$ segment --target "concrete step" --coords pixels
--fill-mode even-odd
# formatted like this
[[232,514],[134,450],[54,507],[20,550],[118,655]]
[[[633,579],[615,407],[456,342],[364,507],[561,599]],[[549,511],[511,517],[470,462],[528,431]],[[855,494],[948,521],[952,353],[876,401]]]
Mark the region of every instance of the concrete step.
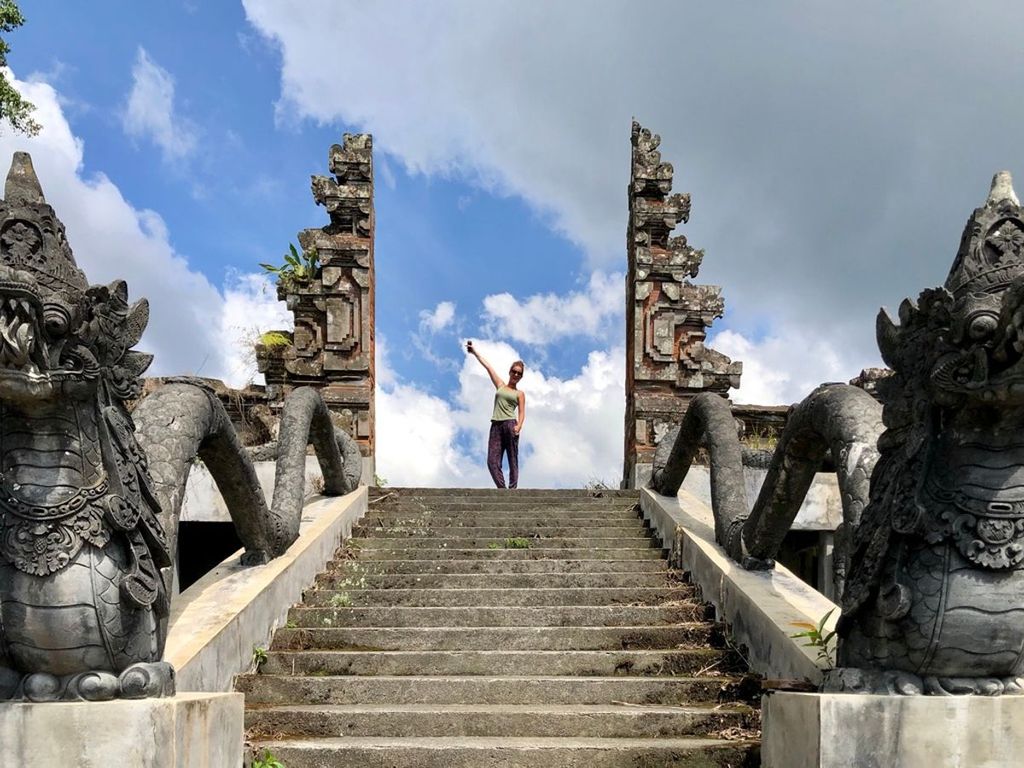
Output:
[[275,631],[271,648],[277,650],[487,650],[498,648],[509,650],[611,650],[657,648],[672,648],[680,646],[721,645],[721,629],[704,621],[684,624],[616,627],[529,627],[326,627],[308,628],[286,627]]
[[498,558],[452,559],[418,559],[372,560],[368,559],[331,561],[328,566],[328,573],[339,573],[363,575],[382,574],[445,574],[471,574],[476,573],[499,574],[521,574],[528,573],[541,574],[604,573],[668,573],[667,563],[662,559],[564,559],[537,559],[531,560]]
[[369,488],[370,499],[383,497],[461,498],[502,498],[512,495],[520,497],[541,498],[606,499],[639,499],[639,490],[603,489],[543,489],[519,488],[515,490],[491,488],[462,488],[458,489],[429,487],[386,487],[382,488]]
[[336,737],[316,739],[261,742],[260,746],[268,749],[289,768],[478,768],[619,768],[629,765],[638,768],[750,768],[760,765],[759,746],[753,742],[706,738],[644,739],[460,737],[406,738],[360,737]]
[[572,500],[546,501],[534,499],[480,500],[453,499],[424,501],[412,499],[401,499],[396,501],[370,506],[369,510],[375,511],[386,510],[390,512],[455,514],[461,512],[511,514],[519,514],[523,513],[556,517],[561,513],[582,512],[592,516],[599,516],[606,512],[628,512],[636,516],[637,500],[629,499],[596,501],[596,500]]
[[287,705],[250,710],[244,722],[250,739],[262,736],[314,738],[343,736],[348,737],[511,737],[672,738],[719,733],[728,728],[749,728],[755,720],[751,708],[743,705],[723,706],[683,706],[573,705],[477,705],[428,703],[397,705]]
[[707,609],[700,603],[689,601],[665,606],[641,606],[619,605],[594,606],[490,607],[473,606],[443,607],[374,606],[370,607],[293,607],[288,614],[288,623],[298,628],[347,627],[592,627],[652,626],[704,621]]
[[580,588],[545,588],[409,589],[367,589],[307,590],[303,598],[303,607],[345,607],[394,605],[410,607],[455,606],[556,606],[651,605],[694,600],[696,589],[680,585],[675,587],[644,587],[626,588],[604,587]]
[[362,562],[367,561],[406,560],[414,557],[419,560],[445,559],[524,560],[552,559],[563,560],[662,560],[663,556],[661,549],[649,548],[624,550],[617,547],[607,548],[553,548],[536,547],[532,545],[528,548],[490,549],[484,548],[439,548],[417,547],[360,550],[358,560]]
[[422,536],[416,537],[406,536],[399,538],[354,536],[347,544],[365,553],[377,550],[440,549],[457,550],[482,549],[492,551],[499,549],[515,549],[517,544],[527,544],[526,549],[572,549],[576,550],[593,549],[601,550],[605,549],[628,550],[656,548],[661,549],[660,543],[647,536],[624,537],[620,536],[595,538],[583,537],[542,537],[512,536],[471,538],[454,534],[432,537]]
[[555,518],[544,515],[497,515],[475,514],[468,512],[460,515],[391,515],[375,514],[359,519],[358,525],[420,531],[424,528],[441,528],[445,529],[462,528],[544,528],[557,527],[583,530],[609,527],[617,529],[638,530],[647,530],[642,519],[634,515],[595,516],[591,515],[576,517]]
[[375,521],[363,521],[352,530],[352,538],[397,539],[461,538],[493,540],[502,541],[506,538],[520,536],[527,538],[552,539],[570,538],[601,539],[651,539],[651,533],[634,521],[622,525],[568,526],[506,524],[485,526],[451,525],[439,526],[432,522],[428,528],[422,525],[408,525],[404,521],[394,526],[379,518]]
[[486,676],[285,676],[252,674],[237,677],[236,689],[245,693],[248,704],[287,704],[297,702],[324,704],[505,704],[532,705],[607,704],[611,702],[628,704],[681,706],[711,700],[722,689],[719,678],[648,677]]
[[531,675],[554,676],[676,675],[699,676],[703,674],[729,672],[735,665],[735,658],[726,651],[710,648],[685,648],[672,650],[558,651],[457,650],[449,651],[270,651],[261,670],[262,675],[364,675],[419,675],[438,676],[461,675]]
[[663,568],[636,572],[615,572],[601,571],[589,573],[574,572],[570,573],[539,572],[533,573],[442,573],[436,572],[376,574],[354,573],[343,570],[317,575],[316,587],[326,590],[343,591],[360,588],[385,590],[456,589],[491,588],[500,589],[513,588],[532,589],[551,588],[657,588],[677,585],[671,580],[667,570]]

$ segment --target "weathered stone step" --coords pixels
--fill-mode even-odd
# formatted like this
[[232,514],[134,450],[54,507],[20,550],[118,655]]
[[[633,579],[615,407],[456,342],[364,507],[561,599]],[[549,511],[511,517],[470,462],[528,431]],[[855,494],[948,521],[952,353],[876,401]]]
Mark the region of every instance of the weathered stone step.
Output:
[[397,705],[288,705],[252,710],[246,713],[245,723],[250,739],[262,735],[313,738],[341,736],[350,737],[382,736],[387,737],[481,736],[532,737],[668,738],[712,734],[728,728],[748,728],[757,721],[750,707],[741,705],[725,706],[635,706],[608,704],[542,706],[538,705],[451,705],[430,703]]
[[666,570],[662,568],[635,572],[554,573],[550,572],[524,573],[441,573],[437,572],[415,573],[367,574],[347,573],[343,570],[321,574],[316,578],[316,586],[323,589],[336,591],[357,588],[388,590],[397,589],[417,590],[421,589],[522,588],[655,588],[673,584]]
[[362,522],[352,530],[352,538],[401,539],[405,538],[420,539],[457,537],[461,538],[495,540],[502,542],[505,538],[521,536],[527,538],[555,539],[566,538],[582,538],[647,539],[651,537],[651,532],[634,522],[616,526],[608,525],[582,526],[520,525],[512,524],[481,526],[457,525],[438,526],[432,522],[429,526],[408,525],[404,523],[392,526],[384,521]]
[[260,742],[290,768],[482,768],[622,768],[629,765],[638,768],[752,768],[761,764],[757,743],[706,738],[644,739],[461,737],[401,738],[366,737],[335,737],[316,739]]
[[694,599],[696,590],[692,587],[680,585],[675,587],[640,587],[626,588],[604,587],[578,588],[527,588],[365,589],[307,590],[303,598],[304,607],[333,607],[399,605],[410,607],[453,606],[590,606],[624,604],[658,605],[668,602],[690,601]]
[[412,525],[426,523],[449,526],[459,524],[492,525],[504,525],[510,523],[554,526],[563,525],[643,525],[642,519],[636,510],[609,509],[605,510],[546,511],[542,512],[518,511],[493,512],[469,510],[446,512],[439,510],[408,510],[370,509],[362,521],[369,522],[385,521],[389,523]]
[[609,527],[631,530],[646,530],[643,520],[633,515],[620,515],[596,517],[592,515],[565,518],[533,515],[480,515],[468,513],[457,515],[374,515],[360,519],[358,524],[364,526],[387,527],[399,530],[419,531],[424,528],[456,529],[461,528],[516,528],[565,527],[582,530]]
[[470,574],[477,573],[500,574],[535,573],[559,574],[580,573],[631,573],[652,572],[667,573],[667,563],[662,559],[546,559],[526,560],[504,559],[435,559],[375,560],[368,559],[333,561],[328,565],[328,572],[366,575],[387,573],[392,574],[412,573],[417,574]]
[[489,607],[391,607],[293,607],[288,614],[289,623],[298,628],[350,627],[594,627],[651,626],[699,621],[705,618],[706,609],[701,603],[687,602],[665,606],[633,606],[623,605],[601,606]]
[[376,550],[445,549],[457,551],[475,549],[494,551],[500,549],[516,549],[515,543],[525,543],[529,545],[523,549],[535,550],[539,549],[600,550],[610,549],[627,550],[661,548],[660,543],[647,536],[629,537],[618,536],[597,538],[571,537],[544,537],[540,538],[516,536],[469,538],[454,534],[435,537],[353,537],[349,542],[349,547],[354,547],[365,553]]
[[[509,651],[505,650],[449,651],[270,651],[260,673],[266,675],[392,675],[420,675],[437,676],[460,675],[537,675],[548,676],[681,675],[698,676],[709,671],[722,672],[731,669],[732,658],[727,651],[710,648],[689,648],[676,650],[556,651]],[[724,683],[728,678],[718,678]]]
[[237,677],[236,689],[245,693],[248,704],[314,703],[319,704],[545,704],[549,705],[626,703],[640,705],[684,705],[699,700],[707,701],[721,686],[715,678],[646,677],[486,676],[312,676],[304,677],[254,674]]
[[549,548],[532,546],[528,548],[518,549],[488,549],[484,547],[477,549],[436,548],[420,547],[385,549],[372,549],[360,552],[359,561],[407,560],[412,556],[419,560],[438,559],[530,560],[541,559],[576,560],[611,560],[642,559],[659,560],[663,557],[661,549],[649,548],[640,549],[600,548]]
[[351,627],[281,628],[275,632],[272,643],[273,650],[488,650],[499,648],[510,650],[609,650],[697,646],[720,642],[721,633],[717,626],[706,622],[669,625],[614,627],[529,627]]
[[493,513],[503,514],[514,513],[544,514],[555,518],[562,512],[582,511],[590,515],[599,515],[607,511],[631,512],[636,515],[635,506],[639,501],[632,499],[610,500],[565,500],[549,501],[532,499],[482,500],[450,499],[444,500],[432,500],[428,503],[416,500],[401,499],[369,508],[376,512],[384,509],[397,512],[418,513],[430,512],[444,514],[453,514],[458,512]]
[[595,499],[626,498],[639,499],[639,492],[635,490],[609,489],[555,489],[521,488],[514,489],[476,488],[399,487],[369,487],[370,498],[390,497],[461,498],[504,498],[508,496],[547,498],[578,498]]

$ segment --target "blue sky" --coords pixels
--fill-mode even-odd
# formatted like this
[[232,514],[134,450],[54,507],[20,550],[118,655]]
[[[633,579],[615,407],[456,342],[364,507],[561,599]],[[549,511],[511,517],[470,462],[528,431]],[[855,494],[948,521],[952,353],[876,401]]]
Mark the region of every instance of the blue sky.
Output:
[[822,380],[846,380],[877,360],[873,337],[874,313],[944,279],[967,214],[982,201],[992,172],[1024,169],[1017,132],[1024,106],[1012,87],[1024,68],[1018,4],[993,2],[972,10],[951,2],[834,6],[800,1],[717,9],[703,3],[564,0],[558,3],[274,1],[83,4],[40,0],[22,7],[28,23],[10,36],[10,66],[22,90],[37,102],[45,131],[33,140],[0,135],[0,151],[31,150],[47,193],[65,222],[79,262],[94,282],[122,277],[154,306],[145,344],[158,355],[154,373],[199,372],[241,384],[252,374],[243,339],[284,319],[258,274],[258,262],[277,261],[300,229],[326,223],[309,194],[309,174],[326,173],[327,148],[347,130],[374,133],[376,164],[379,465],[392,483],[485,485],[481,448],[490,398],[483,372],[461,354],[460,339],[474,337],[499,366],[523,356],[530,413],[524,436],[524,485],[574,485],[594,478],[617,484],[621,470],[625,204],[631,116],[662,135],[664,157],[676,166],[675,190],[693,192],[692,222],[677,230],[708,252],[699,280],[723,285],[728,309],[711,342],[746,365],[741,402],[791,402]]

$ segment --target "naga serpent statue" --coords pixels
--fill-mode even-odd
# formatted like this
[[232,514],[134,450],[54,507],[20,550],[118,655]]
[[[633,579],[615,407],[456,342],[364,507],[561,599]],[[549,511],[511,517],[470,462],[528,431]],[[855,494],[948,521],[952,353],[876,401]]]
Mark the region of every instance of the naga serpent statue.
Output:
[[836,470],[843,503],[843,530],[838,539],[837,575],[843,578],[836,669],[826,673],[825,690],[851,692],[997,695],[1024,692],[1024,214],[1006,172],[996,174],[986,203],[971,214],[946,283],[901,304],[896,322],[883,310],[876,321],[879,349],[892,373],[878,383],[879,404],[860,388],[826,384],[793,408],[756,503],[749,512],[742,491],[742,465],[735,427],[725,399],[703,394],[694,400],[675,438],[666,438],[655,461],[651,487],[663,494],[675,495],[703,436],[711,456],[716,538],[746,568],[769,568],[816,472],[829,455]]
[[306,445],[312,440],[324,474],[326,495],[343,494],[358,486],[361,463],[356,442],[332,425],[321,395],[309,388],[297,390],[284,402],[274,497],[269,510],[251,462],[216,395],[196,382],[181,378],[156,390],[129,414],[125,403],[140,397],[142,375],[153,356],[133,350],[148,322],[149,308],[144,299],[129,305],[124,281],[90,286],[74,259],[61,222],[46,202],[27,153],[15,153],[0,206],[0,700],[98,700],[174,694],[174,669],[162,660],[176,559],[178,518],[188,471],[197,455],[205,462],[223,495],[245,549],[243,564],[259,564],[282,553],[297,538],[303,494]]

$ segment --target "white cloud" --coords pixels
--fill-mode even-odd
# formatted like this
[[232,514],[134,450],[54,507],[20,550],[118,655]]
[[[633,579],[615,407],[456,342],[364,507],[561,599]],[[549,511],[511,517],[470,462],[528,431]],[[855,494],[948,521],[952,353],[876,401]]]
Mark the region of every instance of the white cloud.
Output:
[[441,301],[433,311],[424,310],[419,313],[421,332],[428,331],[432,333],[436,333],[448,327],[452,322],[455,316],[455,303],[450,301]]
[[507,337],[515,341],[537,346],[549,344],[565,338],[577,336],[595,338],[607,336],[610,327],[619,328],[624,310],[624,275],[595,271],[590,277],[585,291],[572,291],[565,295],[538,294],[521,301],[508,293],[487,296],[484,300],[484,319],[490,335]]
[[154,211],[135,208],[125,200],[117,186],[103,173],[86,174],[84,167],[84,145],[73,133],[62,109],[58,93],[47,82],[22,82],[12,77],[12,84],[36,106],[36,118],[44,128],[35,138],[5,132],[0,135],[0,162],[6,163],[15,151],[29,151],[47,199],[65,225],[76,260],[93,285],[124,279],[128,282],[130,300],[147,297],[151,307],[150,322],[139,347],[156,355],[148,375],[197,374],[243,384],[248,375],[238,364],[243,355],[235,328],[244,325],[242,318],[258,317],[277,324],[284,315],[274,297],[259,293],[261,276],[237,275],[224,297],[204,275],[191,268],[186,258],[174,249],[164,220]]
[[[606,351],[593,351],[578,374],[566,380],[548,376],[528,362],[522,386],[527,398],[527,416],[520,442],[520,477],[522,487],[578,487],[595,478],[615,486],[621,478],[624,400],[624,349],[618,348]],[[378,473],[394,485],[418,485],[456,487],[488,487],[492,484],[485,465],[494,389],[487,374],[474,358],[467,356],[459,373],[459,387],[450,402],[426,393],[414,386],[395,381],[380,343],[378,347],[376,407],[377,411]],[[515,348],[503,342],[477,342],[480,350],[495,369],[502,372],[520,356]]]
[[277,299],[275,285],[266,274],[246,273],[232,273],[229,278],[225,292],[220,327],[220,338],[225,341],[223,360],[224,380],[229,386],[241,388],[250,383],[263,383],[263,375],[257,372],[254,345],[262,333],[271,330],[292,330],[295,318],[285,304]]
[[735,360],[743,360],[743,371],[740,388],[730,392],[731,399],[738,403],[765,405],[790,404],[804,399],[818,385],[827,382],[847,382],[858,374],[863,368],[881,366],[880,360],[869,356],[862,357],[827,342],[808,330],[784,327],[774,331],[772,335],[755,342],[736,332],[726,329],[709,339],[710,346]]
[[165,160],[181,159],[191,154],[197,145],[197,130],[193,122],[175,113],[175,82],[171,74],[152,60],[144,49],[140,47],[132,70],[133,84],[122,117],[123,130],[131,137],[149,139],[161,149]]
[[[790,327],[803,325],[813,343],[842,351],[872,348],[874,311],[942,281],[956,247],[963,218],[984,198],[988,178],[1000,167],[1024,169],[1024,151],[1009,127],[1024,120],[1024,100],[1005,98],[1005,84],[990,71],[995,60],[1005,72],[1024,68],[1024,52],[1015,33],[1024,10],[1010,4],[871,3],[870,12],[850,4],[826,10],[798,4],[748,4],[740,16],[720,4],[651,0],[639,14],[634,4],[613,0],[567,0],[557,3],[458,0],[398,4],[312,0],[300,3],[243,0],[248,19],[281,51],[281,109],[294,119],[354,126],[373,132],[376,147],[414,172],[461,177],[498,193],[519,196],[583,251],[591,268],[622,269],[631,115],[663,136],[662,157],[675,165],[675,190],[693,192],[693,220],[676,231],[708,252],[699,282],[722,283],[735,328],[763,325],[763,317]],[[531,342],[549,330],[512,322],[520,304],[503,297],[494,308],[516,342]]]

